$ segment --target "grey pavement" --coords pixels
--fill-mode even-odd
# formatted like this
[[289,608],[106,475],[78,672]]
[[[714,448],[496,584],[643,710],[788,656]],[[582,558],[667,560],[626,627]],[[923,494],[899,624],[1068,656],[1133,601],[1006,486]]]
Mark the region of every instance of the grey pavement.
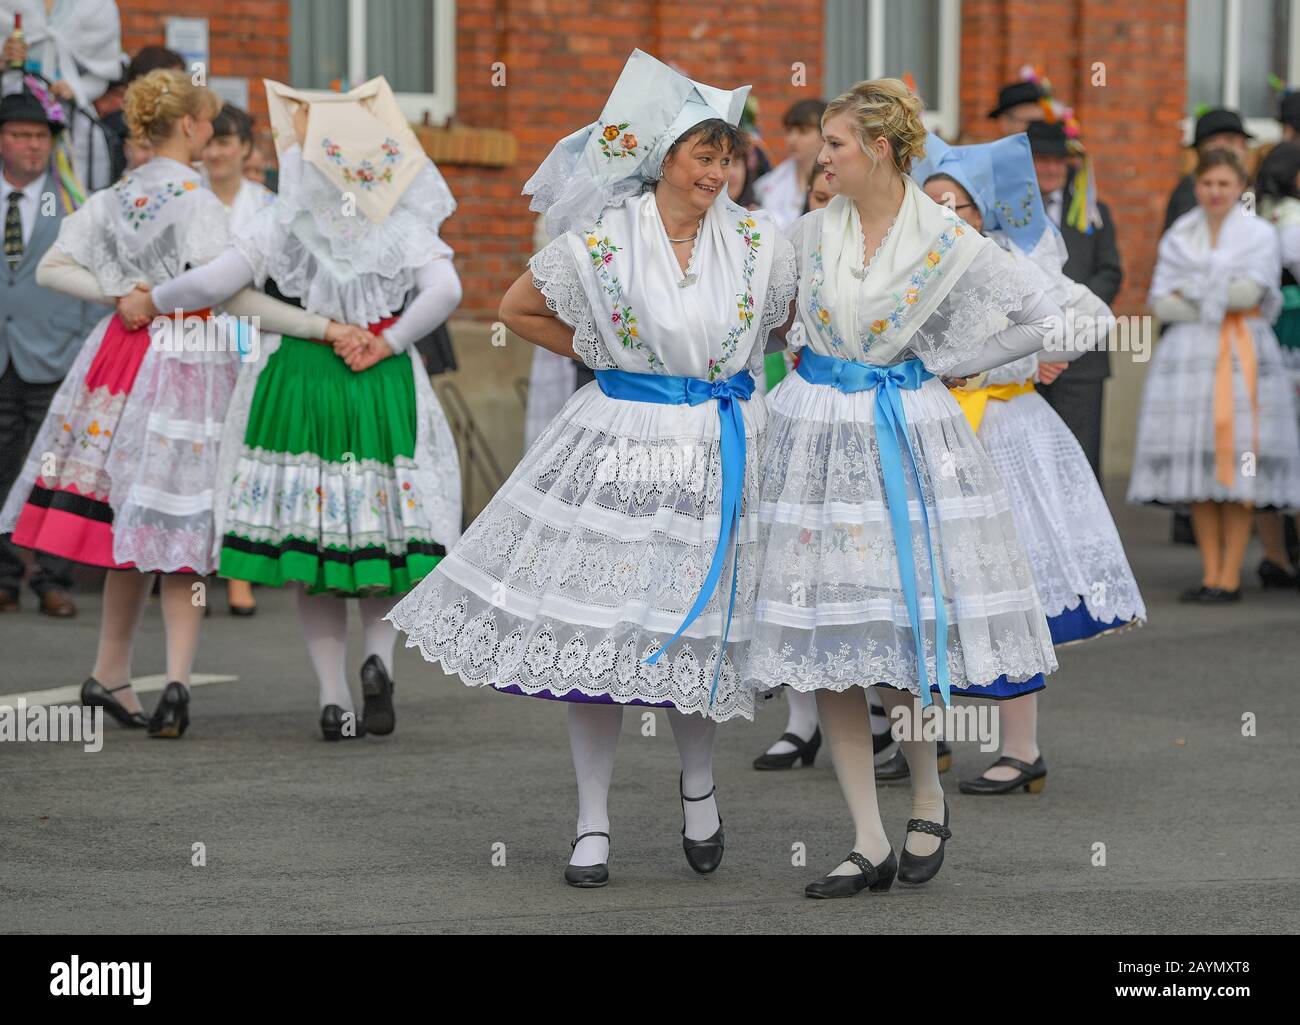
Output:
[[[259,590],[260,614],[248,621],[228,617],[217,594],[196,671],[240,678],[195,688],[191,731],[179,742],[158,741],[107,723],[104,750],[90,755],[74,744],[0,743],[0,932],[397,932],[642,933],[1295,932],[1300,924],[1300,821],[1296,814],[1300,594],[1259,591],[1252,548],[1245,600],[1232,608],[1188,608],[1174,597],[1198,576],[1195,550],[1168,544],[1168,513],[1126,508],[1110,493],[1152,617],[1147,628],[1059,652],[1062,667],[1042,699],[1040,738],[1050,775],[1042,794],[979,799],[958,794],[955,780],[978,773],[990,759],[974,743],[958,744],[954,770],[946,775],[954,834],[941,875],[924,887],[830,902],[806,901],[802,886],[840,862],[853,834],[825,749],[814,769],[757,774],[749,763],[784,727],[783,702],[766,703],[755,721],[721,726],[714,765],[728,849],[716,876],[695,877],[681,854],[675,746],[662,714],[654,737],[642,737],[640,710],[626,714],[612,791],[611,885],[601,890],[572,890],[560,880],[572,833],[575,797],[563,705],[467,688],[400,647],[396,662],[398,726],[393,736],[326,745],[316,727],[316,695],[289,594]],[[94,658],[98,598],[84,594],[80,619],[60,623],[26,611],[0,619],[0,695],[80,683]],[[906,785],[881,785],[881,810],[897,850],[910,812]],[[162,672],[162,628],[155,604],[137,646],[136,673]],[[1256,715],[1258,736],[1242,737],[1242,715]],[[360,666],[355,611],[350,669]],[[206,867],[190,864],[196,842],[206,848]],[[807,866],[791,864],[795,844],[806,845]],[[1098,843],[1105,845],[1106,865],[1092,864]]]

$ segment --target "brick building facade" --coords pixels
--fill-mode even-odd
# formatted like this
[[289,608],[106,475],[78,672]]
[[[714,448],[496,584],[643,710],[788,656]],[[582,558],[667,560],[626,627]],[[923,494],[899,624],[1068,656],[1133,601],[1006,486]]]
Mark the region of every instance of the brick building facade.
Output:
[[[751,82],[760,105],[760,126],[775,157],[781,157],[780,114],[792,101],[822,93],[826,0],[758,0],[717,8],[679,0],[455,0],[455,118],[458,125],[508,132],[514,141],[514,160],[505,167],[440,162],[460,205],[445,230],[467,290],[460,315],[486,320],[530,253],[534,219],[520,195],[520,186],[559,137],[594,117],[632,47],[638,46],[704,80],[724,85]],[[1110,0],[964,0],[960,5],[957,123],[964,142],[989,139],[993,125],[985,118],[1000,85],[1016,77],[1022,64],[1036,64],[1050,77],[1060,98],[1074,105],[1096,162],[1101,194],[1116,217],[1127,277],[1116,312],[1140,309],[1150,277],[1165,201],[1181,170],[1186,13],[1184,0],[1150,0],[1138,6]],[[162,41],[167,16],[209,18],[212,75],[248,77],[251,109],[264,118],[263,77],[290,80],[291,4],[286,0],[120,0],[127,52]],[[806,69],[805,86],[791,84],[798,67]],[[1101,67],[1105,84],[1093,84]]]

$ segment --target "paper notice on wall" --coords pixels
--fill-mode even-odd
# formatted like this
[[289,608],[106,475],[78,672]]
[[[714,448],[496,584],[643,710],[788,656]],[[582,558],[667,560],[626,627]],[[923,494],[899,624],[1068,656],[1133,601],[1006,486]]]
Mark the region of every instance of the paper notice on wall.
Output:
[[180,54],[191,72],[202,71],[205,84],[210,64],[209,41],[209,23],[207,18],[170,17],[165,20],[165,45]]

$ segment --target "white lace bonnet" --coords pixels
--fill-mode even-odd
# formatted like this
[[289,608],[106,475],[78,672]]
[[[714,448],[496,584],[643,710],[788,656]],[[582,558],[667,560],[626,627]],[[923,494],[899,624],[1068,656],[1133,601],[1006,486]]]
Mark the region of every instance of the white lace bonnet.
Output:
[[275,81],[265,80],[272,132],[278,154],[282,157],[296,142],[292,115],[298,103],[309,104],[306,136],[301,142],[304,159],[342,191],[355,197],[357,210],[373,223],[383,221],[429,160],[401,110],[386,79],[379,76],[346,93],[320,90],[295,90]]
[[717,118],[738,125],[751,86],[725,90],[693,81],[640,49],[633,50],[598,120],[561,140],[525,185],[522,193],[532,196],[530,210],[545,214],[545,228],[552,238],[572,229],[590,226],[604,208],[642,191],[646,183],[658,180],[667,151],[684,132],[703,121]]

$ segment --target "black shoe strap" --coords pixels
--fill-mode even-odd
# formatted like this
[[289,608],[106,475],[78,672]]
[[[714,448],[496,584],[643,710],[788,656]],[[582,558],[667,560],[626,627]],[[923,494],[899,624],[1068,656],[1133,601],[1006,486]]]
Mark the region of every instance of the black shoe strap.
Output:
[[610,841],[610,834],[603,832],[593,831],[584,833],[571,842],[571,849],[576,848],[577,844],[582,840],[589,837],[603,837]]
[[1038,771],[1035,766],[1018,759],[1007,756],[1003,756],[990,768],[994,768],[1005,765],[1014,768],[1027,775],[1032,775]]
[[909,819],[906,829],[909,833],[914,832],[930,834],[944,840],[951,838],[951,832],[947,827],[929,820]]
[[863,855],[855,851],[851,851],[845,860],[849,861],[857,867],[871,884],[875,882],[879,872],[879,867],[871,864]]

